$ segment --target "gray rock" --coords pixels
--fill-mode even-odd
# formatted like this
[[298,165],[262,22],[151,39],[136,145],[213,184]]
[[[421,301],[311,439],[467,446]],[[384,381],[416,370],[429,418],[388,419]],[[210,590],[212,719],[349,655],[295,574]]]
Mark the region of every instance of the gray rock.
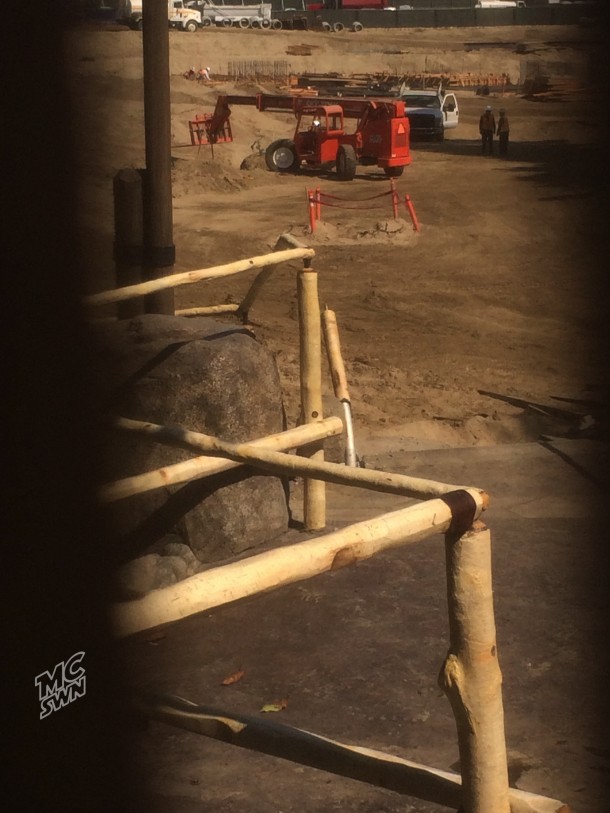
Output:
[[[240,442],[283,430],[281,389],[275,359],[247,330],[201,318],[193,319],[150,314],[127,320],[101,323],[94,328],[99,360],[97,374],[100,400],[112,414],[165,425],[174,425]],[[151,549],[152,544],[175,532],[195,551],[199,562],[213,562],[268,541],[287,529],[288,513],[284,484],[280,478],[268,476],[245,479],[246,469],[236,469],[228,473],[141,495],[111,505],[110,518],[121,539],[120,553],[132,557]],[[105,482],[192,458],[192,453],[155,443],[132,434],[109,431],[105,439]],[[185,560],[188,569],[194,571],[194,562]]]
[[162,557],[157,554],[148,554],[125,563],[115,573],[114,587],[120,599],[133,599],[143,596],[155,587],[157,579],[157,566]]

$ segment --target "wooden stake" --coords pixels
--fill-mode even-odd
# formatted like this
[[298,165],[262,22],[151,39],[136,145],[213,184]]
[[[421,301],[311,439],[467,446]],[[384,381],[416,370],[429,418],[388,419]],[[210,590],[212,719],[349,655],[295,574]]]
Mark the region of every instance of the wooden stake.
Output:
[[[446,533],[452,521],[452,510],[444,499],[430,500],[350,526],[330,534],[281,547],[199,573],[169,587],[156,590],[137,600],[114,604],[108,609],[116,636],[123,637],[229,603],[364,560],[382,551],[417,541],[438,533]],[[469,492],[477,505],[475,516],[482,510],[478,493]]]
[[357,466],[357,458],[355,450],[351,405],[345,369],[341,351],[339,335],[335,312],[326,308],[322,313],[322,323],[332,381],[335,395],[342,403],[344,411],[344,418],[346,433],[346,443],[345,458],[347,466]]
[[[460,776],[455,773],[434,768],[391,754],[361,746],[350,745],[297,728],[250,715],[232,713],[210,708],[177,697],[139,692],[132,697],[132,707],[139,715],[185,730],[253,751],[263,753],[410,796],[455,809],[459,806],[462,794]],[[569,809],[559,801],[524,791],[510,788],[509,792],[511,813],[570,813]]]
[[450,647],[439,681],[450,701],[456,721],[462,774],[464,813],[509,813],[510,807],[503,710],[501,688],[502,678],[498,662],[491,573],[491,544],[489,532],[481,521],[463,535],[447,533],[446,546]]
[[[297,291],[300,337],[300,385],[303,422],[307,423],[320,420],[323,416],[322,405],[321,372],[321,327],[317,272],[310,268],[306,259],[304,267],[297,275]],[[304,525],[307,530],[318,530],[326,526],[326,500],[325,485],[323,481],[306,479],[304,485]],[[318,442],[302,448],[299,452],[315,462],[322,462],[324,458],[323,444]]]
[[292,260],[313,257],[315,253],[313,249],[304,248],[281,251],[253,257],[218,266],[175,274],[143,283],[109,291],[102,292],[88,296],[83,299],[84,304],[88,306],[99,306],[123,301],[143,296],[165,289],[198,282],[208,279],[224,277],[250,270]]
[[340,485],[357,486],[376,491],[410,497],[421,498],[441,496],[457,490],[466,490],[477,494],[477,501],[485,510],[488,504],[488,496],[484,491],[471,487],[446,483],[370,469],[352,468],[339,464],[271,450],[248,443],[232,444],[215,437],[175,427],[166,427],[119,417],[114,424],[119,429],[136,432],[159,442],[184,449],[201,451],[253,466],[280,475],[308,477]]
[[[98,493],[98,497],[102,503],[108,503],[168,486],[183,483],[198,478],[208,477],[244,464],[224,458],[218,458],[207,456],[201,456],[196,458],[127,478],[102,486]],[[250,446],[281,450],[294,448],[308,441],[319,440],[342,433],[342,421],[337,417],[330,417],[319,422],[305,425],[248,442]]]

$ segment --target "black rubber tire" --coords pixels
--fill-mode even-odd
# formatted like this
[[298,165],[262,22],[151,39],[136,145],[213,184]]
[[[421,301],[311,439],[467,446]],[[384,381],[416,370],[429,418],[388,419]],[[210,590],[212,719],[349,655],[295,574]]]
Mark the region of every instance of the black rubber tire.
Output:
[[190,33],[197,31],[199,26],[197,24],[194,20],[188,20],[184,25],[184,30],[187,32],[192,32]]
[[404,170],[404,166],[394,166],[392,167],[385,167],[384,170],[386,176],[392,178],[399,177],[403,174]]
[[357,158],[354,148],[350,145],[342,145],[337,152],[336,165],[337,176],[339,180],[346,181],[353,180],[356,174],[357,164]]
[[328,32],[332,31],[332,25],[329,23],[325,21],[321,23],[322,27],[322,30]]
[[289,139],[280,139],[271,143],[267,148],[265,154],[265,160],[267,168],[271,171],[276,172],[294,172],[299,168],[300,162],[297,156],[294,142]]
[[351,26],[353,32],[359,32],[363,30],[364,26],[359,21],[355,21],[352,25],[352,28]]
[[202,20],[202,27],[210,27],[212,23],[211,19],[208,17],[203,17]]
[[233,21],[229,18],[224,18],[222,21],[222,27],[229,28],[227,27],[232,27]]
[[282,28],[282,21],[278,19],[273,19],[271,22],[271,28],[274,30],[281,30]]
[[249,18],[241,18],[239,21],[239,27],[243,29],[247,29],[251,27],[251,22]]
[[332,26],[332,28],[333,32],[338,33],[343,31],[345,27],[342,22],[335,22]]
[[259,29],[261,28],[260,21],[259,19],[255,18],[251,21],[251,28],[255,29]]
[[271,27],[271,20],[267,18],[262,18],[260,22],[260,25],[262,29],[270,29]]

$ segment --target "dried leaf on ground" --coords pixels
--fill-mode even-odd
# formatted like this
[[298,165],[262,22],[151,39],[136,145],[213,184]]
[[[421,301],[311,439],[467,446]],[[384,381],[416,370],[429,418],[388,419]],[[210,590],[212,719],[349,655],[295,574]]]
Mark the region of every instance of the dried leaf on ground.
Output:
[[245,674],[245,670],[240,670],[223,679],[220,685],[231,685],[237,682],[243,678]]
[[265,704],[260,710],[262,712],[277,712],[281,711],[287,707],[288,701],[284,699],[276,703]]

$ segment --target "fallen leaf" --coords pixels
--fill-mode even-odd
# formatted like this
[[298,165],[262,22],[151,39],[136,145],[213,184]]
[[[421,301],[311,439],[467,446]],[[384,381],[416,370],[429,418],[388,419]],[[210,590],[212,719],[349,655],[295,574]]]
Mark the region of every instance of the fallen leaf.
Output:
[[245,670],[239,670],[224,679],[220,684],[226,686],[231,685],[237,682],[243,678],[245,674]]
[[288,704],[288,701],[284,699],[276,703],[265,704],[260,710],[262,712],[278,712],[286,708]]

